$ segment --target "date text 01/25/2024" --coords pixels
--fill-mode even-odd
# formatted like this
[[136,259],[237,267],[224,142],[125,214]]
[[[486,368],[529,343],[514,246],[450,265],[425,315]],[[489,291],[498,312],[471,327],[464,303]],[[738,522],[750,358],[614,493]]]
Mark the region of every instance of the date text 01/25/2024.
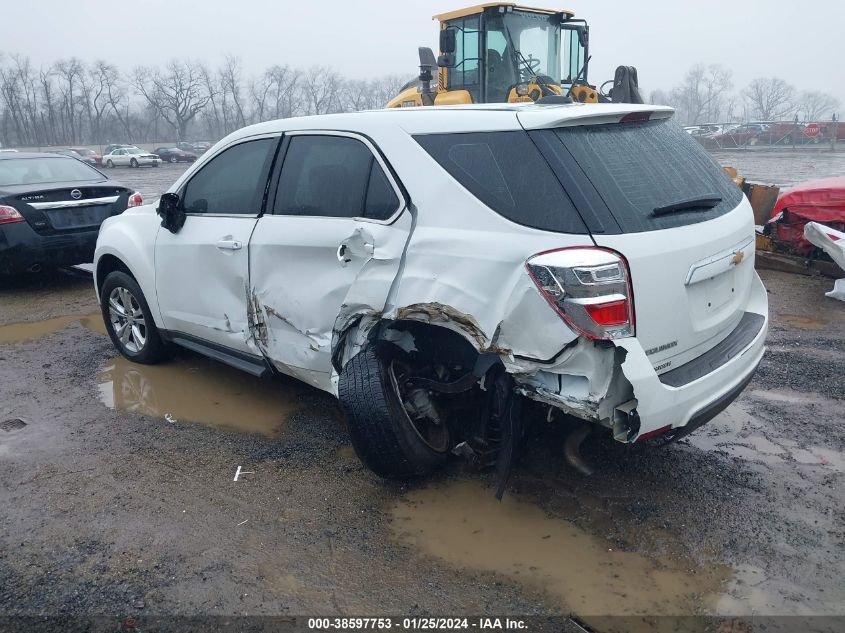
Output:
[[519,630],[527,628],[525,621],[517,618],[498,618],[494,617],[466,618],[411,617],[407,618],[308,618],[308,629],[315,630],[388,630],[392,629],[409,630],[448,630],[453,629],[504,630]]

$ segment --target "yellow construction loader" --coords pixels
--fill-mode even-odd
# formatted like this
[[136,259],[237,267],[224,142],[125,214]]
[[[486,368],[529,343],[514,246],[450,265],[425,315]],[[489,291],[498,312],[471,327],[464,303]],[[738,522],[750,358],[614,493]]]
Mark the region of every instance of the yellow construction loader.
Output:
[[479,103],[535,102],[540,100],[593,102],[608,101],[642,102],[637,89],[636,69],[629,67],[618,67],[615,78],[602,85],[614,84],[606,94],[588,82],[589,50],[589,27],[585,20],[576,20],[572,11],[556,11],[518,6],[513,3],[498,2],[478,5],[433,16],[440,24],[440,54],[436,59],[431,48],[419,47],[420,75],[408,83],[385,107],[406,107]]

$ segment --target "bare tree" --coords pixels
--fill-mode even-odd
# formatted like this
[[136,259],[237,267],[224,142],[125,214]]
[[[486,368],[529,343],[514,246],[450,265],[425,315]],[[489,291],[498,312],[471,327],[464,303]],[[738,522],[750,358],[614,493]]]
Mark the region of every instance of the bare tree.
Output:
[[799,104],[799,109],[806,121],[816,121],[826,117],[830,117],[839,104],[839,100],[830,94],[818,91],[806,91],[801,94]]
[[176,132],[180,140],[186,137],[188,126],[207,105],[211,98],[203,79],[202,69],[196,64],[186,61],[181,62],[174,60],[169,62],[164,71],[142,67],[135,70],[134,79],[135,87],[157,114],[170,124]]
[[302,73],[298,70],[276,65],[268,69],[265,74],[271,85],[270,91],[273,105],[271,118],[286,118],[294,116],[302,111],[300,108],[299,89],[302,79]]
[[202,116],[208,129],[210,136],[216,138],[222,137],[225,133],[225,126],[223,120],[222,108],[219,99],[222,91],[218,82],[218,76],[210,72],[204,65],[200,65],[199,70],[201,74],[206,93],[209,99],[207,106],[202,112]]
[[669,94],[658,91],[658,96],[663,102],[675,107],[680,119],[690,124],[694,124],[717,121],[720,117],[727,94],[732,88],[731,77],[731,71],[718,64],[713,64],[706,66],[702,64],[695,64],[686,74],[682,83],[671,90]]
[[104,65],[99,65],[99,79],[103,84],[105,91],[105,96],[109,107],[120,125],[121,132],[130,143],[133,139],[129,105],[125,82],[116,68],[110,65],[106,64]]
[[240,61],[234,57],[227,57],[224,64],[218,72],[223,101],[222,105],[225,125],[225,132],[228,133],[246,125],[246,119],[244,114],[243,99],[241,93],[241,68]]
[[304,81],[301,86],[301,91],[307,114],[323,114],[339,111],[338,89],[341,82],[339,74],[329,68],[316,66],[309,69]]
[[769,121],[788,118],[794,112],[794,88],[781,79],[777,78],[757,78],[751,82],[744,92],[746,98],[749,104],[752,114],[763,121]]
[[82,110],[84,109],[83,88],[84,66],[78,58],[70,58],[65,60],[59,60],[54,66],[54,70],[59,83],[59,89],[61,96],[60,119],[63,123],[64,132],[62,142],[75,143],[81,135],[79,128],[81,124]]

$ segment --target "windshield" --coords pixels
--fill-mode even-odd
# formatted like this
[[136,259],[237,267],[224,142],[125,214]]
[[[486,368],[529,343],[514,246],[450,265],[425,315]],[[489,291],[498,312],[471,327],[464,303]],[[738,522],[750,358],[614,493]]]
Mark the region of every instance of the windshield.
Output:
[[508,86],[538,77],[547,83],[560,84],[560,59],[559,55],[560,35],[559,17],[527,12],[514,11],[510,13],[490,16],[487,23],[487,48],[488,82],[491,87],[508,82]]
[[80,149],[76,149],[72,150],[83,156],[89,156],[94,154],[95,153],[91,150],[86,148],[78,148]]
[[140,154],[144,153],[143,151],[138,148],[128,148],[127,151],[128,154]]
[[7,186],[77,181],[98,181],[105,180],[104,176],[84,163],[58,156],[53,158],[46,157],[36,158],[4,159],[0,161],[0,186]]

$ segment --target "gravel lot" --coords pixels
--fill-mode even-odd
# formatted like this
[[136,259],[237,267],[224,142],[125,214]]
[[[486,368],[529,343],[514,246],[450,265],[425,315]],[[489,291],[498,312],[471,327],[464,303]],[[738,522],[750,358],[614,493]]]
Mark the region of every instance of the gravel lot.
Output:
[[[72,271],[0,283],[0,507],[0,615],[473,614],[578,614],[603,631],[599,614],[845,615],[845,434],[842,429],[845,305],[823,296],[832,281],[761,271],[770,295],[772,321],[768,352],[754,380],[735,404],[688,439],[661,449],[626,447],[590,438],[584,450],[599,470],[585,480],[563,464],[561,428],[539,424],[501,505],[493,499],[493,474],[475,472],[457,462],[433,479],[404,486],[384,483],[364,469],[353,453],[338,405],[328,396],[288,379],[255,380],[184,352],[164,366],[148,368],[119,361],[99,318],[90,278]],[[113,175],[151,198],[164,190],[183,168],[166,165],[157,169],[121,170]]]

